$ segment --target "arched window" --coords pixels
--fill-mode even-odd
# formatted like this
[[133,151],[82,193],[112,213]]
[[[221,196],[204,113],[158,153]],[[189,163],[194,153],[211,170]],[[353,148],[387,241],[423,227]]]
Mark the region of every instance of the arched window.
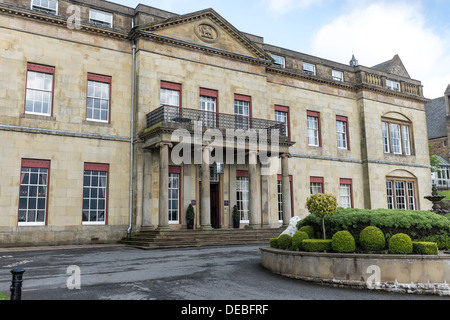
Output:
[[409,156],[413,154],[412,133],[412,124],[410,120],[402,115],[394,113],[389,113],[382,117],[382,129],[383,149],[385,154],[389,154],[402,155]]

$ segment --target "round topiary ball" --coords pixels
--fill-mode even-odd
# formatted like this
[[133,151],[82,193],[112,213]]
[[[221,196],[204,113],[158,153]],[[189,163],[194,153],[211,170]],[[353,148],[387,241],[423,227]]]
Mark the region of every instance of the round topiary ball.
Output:
[[382,250],[386,247],[386,242],[384,234],[379,228],[373,226],[369,226],[362,230],[359,236],[359,241],[363,249],[365,249],[371,251],[377,251]]
[[301,231],[307,233],[307,234],[309,238],[309,239],[313,239],[315,236],[315,232],[313,228],[314,227],[308,226],[304,226],[302,227],[297,231]]
[[396,234],[390,238],[389,243],[389,252],[393,254],[409,254],[413,252],[413,246],[411,238],[408,235],[401,233],[397,234]]
[[354,237],[347,231],[339,231],[333,236],[332,241],[332,248],[334,252],[341,253],[351,253],[355,251],[356,249],[356,245]]
[[292,239],[292,250],[294,250],[299,251],[304,249],[302,244],[303,240],[309,239],[309,237],[307,233],[302,231],[299,231],[295,233]]
[[291,248],[290,247],[292,243],[292,238],[290,235],[286,234],[282,234],[282,235],[278,237],[278,248],[281,249],[285,250],[289,248]]

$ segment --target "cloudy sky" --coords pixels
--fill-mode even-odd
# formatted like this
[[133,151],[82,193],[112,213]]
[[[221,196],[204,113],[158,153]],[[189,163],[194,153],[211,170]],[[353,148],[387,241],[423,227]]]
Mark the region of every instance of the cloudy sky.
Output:
[[450,81],[450,1],[446,0],[195,0],[109,0],[114,2],[134,8],[140,3],[179,14],[184,14],[211,7],[237,28],[242,31],[264,37],[265,42],[271,44],[338,62],[347,64],[354,53],[360,64],[369,67],[391,59],[395,54],[399,55],[412,78],[423,82],[425,96],[432,99],[442,96]]

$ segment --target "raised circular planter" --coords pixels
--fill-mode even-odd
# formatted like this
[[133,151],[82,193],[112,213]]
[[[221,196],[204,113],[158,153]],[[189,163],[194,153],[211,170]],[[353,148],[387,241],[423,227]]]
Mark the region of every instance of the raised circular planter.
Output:
[[450,279],[450,256],[442,255],[403,255],[381,254],[351,254],[302,252],[281,250],[267,247],[268,248],[260,248],[262,265],[276,274],[296,279],[334,285],[334,286],[395,292],[423,294],[433,294],[443,296],[450,296],[450,287],[448,283]]

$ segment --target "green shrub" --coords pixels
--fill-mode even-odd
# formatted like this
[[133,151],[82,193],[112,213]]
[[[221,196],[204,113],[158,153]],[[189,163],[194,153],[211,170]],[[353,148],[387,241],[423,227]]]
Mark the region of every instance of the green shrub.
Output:
[[299,229],[299,231],[301,231],[307,233],[307,234],[309,238],[310,239],[314,239],[315,237],[315,232],[313,227],[309,226],[304,226]]
[[449,236],[441,235],[430,235],[432,236],[428,236],[418,239],[417,240],[421,242],[433,242],[437,243],[438,249],[441,250],[446,250],[450,249],[450,234]]
[[386,242],[384,234],[379,228],[373,226],[369,226],[362,230],[360,234],[359,235],[359,242],[362,248],[366,250],[373,251],[377,251],[382,250],[386,247]]
[[413,247],[413,252],[418,254],[427,255],[438,255],[439,251],[437,243],[431,242],[420,242],[414,241],[413,243],[412,241]]
[[354,237],[347,231],[340,231],[335,234],[332,239],[332,248],[334,252],[341,253],[351,253],[355,251],[356,249],[356,245]]
[[325,252],[332,251],[332,240],[312,239],[307,239],[302,242],[304,250],[310,252]]
[[413,247],[411,238],[407,235],[402,233],[399,233],[392,236],[389,241],[389,253],[396,254],[409,254],[413,252]]
[[337,203],[336,196],[331,194],[315,194],[307,199],[306,205],[310,213],[314,214],[322,219],[322,223],[323,237],[324,241],[326,239],[325,218],[327,216],[335,214],[337,210]]
[[278,248],[278,238],[272,238],[269,240],[269,244],[271,248]]
[[292,242],[292,238],[290,235],[286,234],[283,234],[278,237],[278,248],[281,249],[285,250],[291,247]]
[[[445,217],[429,211],[417,211],[397,210],[379,209],[375,210],[365,209],[348,209],[338,208],[336,214],[325,216],[324,220],[326,225],[327,237],[330,238],[338,231],[347,230],[354,236],[358,243],[358,237],[361,231],[368,226],[375,226],[382,230],[386,237],[399,233],[405,233],[415,240],[437,242],[440,249],[450,249],[450,240],[446,240],[450,235],[450,217]],[[298,229],[306,225],[312,226],[315,230],[321,230],[322,226],[322,218],[311,213],[297,224]],[[436,236],[440,237],[440,241],[430,238]]]
[[303,243],[302,245],[303,240],[309,239],[309,237],[307,233],[302,231],[297,231],[292,238],[292,245],[291,249],[296,251],[303,250]]

